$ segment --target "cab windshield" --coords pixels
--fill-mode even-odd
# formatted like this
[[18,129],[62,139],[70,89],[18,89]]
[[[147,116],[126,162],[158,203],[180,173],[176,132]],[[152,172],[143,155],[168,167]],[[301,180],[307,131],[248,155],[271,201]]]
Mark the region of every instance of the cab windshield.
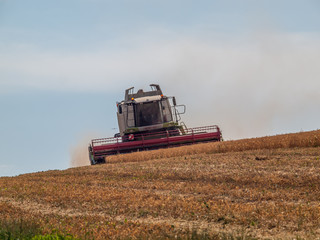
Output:
[[162,117],[161,115],[159,102],[148,102],[146,103],[139,103],[135,105],[135,106],[136,126],[139,127],[148,126],[162,123]]

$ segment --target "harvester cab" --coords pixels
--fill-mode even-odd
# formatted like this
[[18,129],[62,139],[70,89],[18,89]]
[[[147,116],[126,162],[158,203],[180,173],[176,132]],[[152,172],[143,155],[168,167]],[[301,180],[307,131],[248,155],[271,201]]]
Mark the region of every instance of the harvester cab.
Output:
[[125,93],[125,98],[122,102],[117,102],[117,114],[119,129],[120,132],[114,136],[121,136],[123,141],[132,141],[137,139],[137,136],[146,133],[158,132],[163,131],[163,132],[168,131],[172,133],[180,131],[184,131],[185,127],[184,123],[180,123],[180,114],[184,114],[186,109],[185,105],[177,105],[175,97],[170,97],[164,96],[159,85],[155,84],[150,84],[151,91],[144,91],[141,89],[135,93],[133,87],[126,90]]

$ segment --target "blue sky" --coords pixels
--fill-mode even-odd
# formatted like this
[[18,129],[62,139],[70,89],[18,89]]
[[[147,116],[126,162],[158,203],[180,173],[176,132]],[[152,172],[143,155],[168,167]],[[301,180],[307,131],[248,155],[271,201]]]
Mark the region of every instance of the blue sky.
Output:
[[150,83],[159,83],[166,95],[176,95],[178,102],[187,104],[187,113],[182,118],[189,127],[216,124],[221,126],[225,140],[318,129],[320,116],[320,80],[320,1],[301,1],[248,0],[240,1],[150,1],[144,0],[134,1],[70,0],[66,1],[20,0],[0,0],[0,107],[1,111],[0,130],[0,176],[10,176],[24,173],[54,169],[64,169],[70,167],[70,159],[86,159],[86,146],[91,138],[112,136],[117,130],[115,102],[122,100],[125,89],[132,86],[146,89]]

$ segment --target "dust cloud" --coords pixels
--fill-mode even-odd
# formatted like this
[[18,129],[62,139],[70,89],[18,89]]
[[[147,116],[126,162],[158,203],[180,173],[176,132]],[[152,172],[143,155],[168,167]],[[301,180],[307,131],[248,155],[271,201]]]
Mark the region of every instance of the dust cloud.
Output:
[[182,117],[189,127],[216,124],[220,126],[226,139],[234,139],[261,136],[319,128],[320,113],[314,110],[320,108],[320,70],[319,66],[320,54],[320,45],[316,38],[298,35],[268,33],[255,36],[246,43],[241,43],[228,42],[224,43],[212,42],[186,42],[180,45],[180,57],[173,68],[160,77],[165,80],[159,82],[166,94],[176,95],[179,102],[187,105],[187,114]]
[[90,165],[89,157],[88,148],[91,138],[89,137],[83,137],[78,143],[72,147],[71,146],[70,152],[71,156],[69,165],[71,166],[69,167],[77,167],[86,166]]

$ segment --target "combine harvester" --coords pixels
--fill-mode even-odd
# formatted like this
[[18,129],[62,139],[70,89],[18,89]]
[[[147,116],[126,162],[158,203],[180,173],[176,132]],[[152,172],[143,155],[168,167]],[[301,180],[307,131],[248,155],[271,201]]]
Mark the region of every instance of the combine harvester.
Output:
[[185,124],[179,120],[181,120],[180,114],[184,114],[186,109],[185,105],[177,105],[175,97],[170,97],[164,96],[159,85],[151,84],[151,91],[145,92],[141,89],[134,93],[134,87],[130,88],[125,91],[125,99],[117,104],[117,114],[119,129],[120,133],[115,134],[115,136],[110,138],[94,139],[89,146],[89,156],[91,165],[106,163],[106,156],[133,152],[179,146],[203,142],[218,141],[222,141],[222,135],[219,127],[215,125],[211,126],[192,128],[187,128]]

